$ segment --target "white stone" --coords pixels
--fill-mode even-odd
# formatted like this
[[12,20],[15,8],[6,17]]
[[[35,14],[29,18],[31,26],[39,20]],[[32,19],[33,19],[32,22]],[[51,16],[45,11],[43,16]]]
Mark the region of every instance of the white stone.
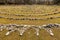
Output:
[[8,32],[4,35],[9,35],[11,33],[9,32]]

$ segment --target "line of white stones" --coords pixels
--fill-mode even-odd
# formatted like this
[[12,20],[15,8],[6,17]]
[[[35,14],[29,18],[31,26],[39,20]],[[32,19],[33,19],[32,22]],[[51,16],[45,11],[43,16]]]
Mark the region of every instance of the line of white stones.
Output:
[[[9,12],[9,14],[5,12],[0,12],[0,14],[8,15],[17,16],[32,16],[37,14],[26,14],[28,15],[24,14],[10,14]],[[60,14],[60,12],[54,12],[51,14],[38,14],[36,15],[42,16],[46,16],[51,15]]]
[[60,16],[51,17],[47,18],[28,18],[30,17],[23,18],[25,17],[21,18],[16,18],[10,17],[0,16],[0,18],[3,18],[11,20],[48,20],[53,19],[60,18]]
[[20,24],[22,25],[12,24],[0,24],[0,31],[3,31],[5,29],[9,31],[4,35],[9,35],[11,33],[15,31],[19,31],[21,37],[23,35],[25,31],[31,28],[35,30],[36,30],[36,35],[39,36],[39,30],[43,29],[47,31],[51,36],[55,36],[54,35],[51,29],[55,27],[58,28],[60,28],[60,24],[56,23],[52,24],[51,22],[51,24],[43,25],[42,26],[36,25],[26,25]]

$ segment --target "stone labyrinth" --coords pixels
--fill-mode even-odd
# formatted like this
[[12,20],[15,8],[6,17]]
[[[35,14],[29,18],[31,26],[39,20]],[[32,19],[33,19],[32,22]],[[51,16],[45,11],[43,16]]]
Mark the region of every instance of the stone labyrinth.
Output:
[[[55,27],[56,31],[57,29],[60,30],[60,6],[58,6],[52,5],[54,6],[46,5],[24,5],[18,6],[20,5],[16,6],[18,5],[11,6],[13,5],[9,6],[0,6],[0,32],[4,32],[2,31],[6,30],[8,31],[4,33],[6,34],[3,35],[7,36],[11,35],[14,31],[16,34],[16,30],[19,34],[19,36],[23,36],[24,35],[26,31],[31,29],[36,30],[34,32],[37,37],[40,36],[40,31],[43,32],[40,30],[44,30],[52,37],[56,36],[55,33],[55,31],[53,31]],[[59,40],[59,38],[55,38],[58,39]],[[33,30],[29,31],[30,32]],[[47,36],[46,34],[45,36]],[[31,34],[32,34],[32,33],[31,32]],[[44,32],[44,34],[45,34],[45,33]],[[1,35],[1,37],[2,37],[2,36]],[[42,36],[42,38],[43,38],[43,37]],[[16,40],[17,40],[17,39],[16,38]]]

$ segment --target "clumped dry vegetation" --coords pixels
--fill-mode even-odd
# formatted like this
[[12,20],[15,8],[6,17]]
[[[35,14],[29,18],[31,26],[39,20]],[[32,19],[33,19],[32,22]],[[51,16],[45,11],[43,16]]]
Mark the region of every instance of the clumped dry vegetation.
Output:
[[[43,18],[44,19],[49,17],[53,17],[60,16],[60,6],[53,5],[49,6],[51,5],[10,5],[4,6],[6,5],[1,5],[0,8],[0,16],[2,16],[10,18],[10,17],[15,18]],[[44,30],[40,30],[39,34],[40,32],[40,35],[38,36],[35,35],[35,30],[31,29],[26,31],[23,36],[19,36],[19,32],[14,32],[9,35],[10,36],[5,36],[5,33],[8,31],[5,30],[1,32],[0,33],[0,40],[60,40],[60,34],[59,36],[60,32],[60,29],[58,29],[54,28],[53,31],[55,35],[53,37],[48,34],[50,33],[48,33]],[[11,24],[9,23],[14,24],[25,24],[29,25],[27,24],[32,25],[40,25],[52,23],[60,23],[60,18],[51,19],[47,20],[49,19],[45,20],[12,20],[4,18],[0,18],[0,24]],[[22,15],[24,16],[16,16],[16,14]],[[46,14],[52,14],[50,15],[44,15]]]

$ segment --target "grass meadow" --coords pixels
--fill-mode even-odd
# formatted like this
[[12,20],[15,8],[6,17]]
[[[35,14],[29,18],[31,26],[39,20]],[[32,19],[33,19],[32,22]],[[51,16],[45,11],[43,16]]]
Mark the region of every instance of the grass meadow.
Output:
[[[8,17],[17,18],[43,18],[44,19],[49,17],[53,17],[60,16],[60,6],[56,5],[0,5],[0,16]],[[7,30],[2,30],[4,31],[0,32],[0,40],[60,40],[60,29],[52,28],[54,29],[52,29],[54,34],[56,35],[52,36],[54,37],[50,36],[51,35],[44,30],[40,30],[39,34],[40,32],[40,35],[38,36],[35,35],[35,30],[31,29],[26,31],[23,35],[24,36],[19,36],[19,32],[17,31],[12,33],[8,36],[5,36],[5,32],[6,34]],[[0,18],[0,24],[11,24],[9,23],[14,24],[21,24],[34,25],[40,25],[52,23],[60,23],[60,18],[51,19],[47,20],[30,20],[32,21],[28,20],[11,20],[3,18]],[[15,14],[23,15],[25,16],[15,16]],[[44,16],[44,14],[52,14],[54,15],[48,15]],[[55,13],[57,13],[57,14],[53,14]],[[9,15],[8,16],[8,14],[9,14]],[[32,15],[32,16],[31,17],[31,15]]]

